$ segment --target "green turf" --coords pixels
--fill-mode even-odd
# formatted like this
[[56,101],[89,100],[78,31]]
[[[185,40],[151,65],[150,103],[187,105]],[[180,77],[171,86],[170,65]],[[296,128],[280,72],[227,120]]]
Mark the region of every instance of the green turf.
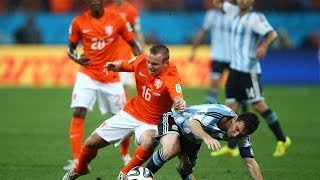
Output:
[[[54,180],[61,179],[65,172],[62,169],[71,155],[69,148],[68,129],[72,110],[69,108],[71,89],[19,89],[1,88],[0,93],[0,179],[29,180],[39,179],[44,180]],[[263,121],[257,132],[253,136],[253,146],[256,158],[262,170],[264,179],[309,179],[320,179],[320,135],[319,131],[320,123],[319,115],[320,87],[289,87],[265,87],[265,94],[269,105],[278,113],[283,129],[291,138],[293,143],[286,156],[282,158],[273,158],[271,155],[275,147],[275,139]],[[204,145],[201,150],[199,160],[194,173],[198,180],[243,179],[250,179],[241,158],[230,158],[226,157],[212,158]],[[91,164],[93,170],[91,174],[80,179],[94,179],[98,177],[109,180],[115,179],[122,165],[117,148],[110,146],[101,150],[98,156]],[[163,167],[155,176],[157,180],[166,180],[179,179],[174,167],[178,160],[174,159]],[[202,102],[206,91],[202,89],[184,89],[185,96],[188,104],[198,104]],[[97,109],[88,115],[86,122],[86,137],[104,120]],[[130,149],[133,150],[133,144]]]

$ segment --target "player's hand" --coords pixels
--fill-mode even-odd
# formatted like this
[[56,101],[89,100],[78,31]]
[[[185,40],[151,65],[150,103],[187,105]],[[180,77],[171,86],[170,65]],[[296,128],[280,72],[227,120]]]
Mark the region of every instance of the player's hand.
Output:
[[262,46],[262,45],[258,47],[256,53],[256,57],[260,60],[264,58],[266,54],[267,50],[268,49],[264,47],[266,46]]
[[207,143],[208,149],[213,150],[219,150],[221,147],[220,142],[215,139],[211,137],[210,137],[203,139],[205,143],[206,145]]
[[186,102],[181,98],[177,100],[174,104],[174,109],[176,112],[181,113],[185,111],[186,107]]
[[91,62],[92,61],[83,54],[80,56],[78,55],[76,50],[74,49],[68,48],[67,51],[68,55],[72,60],[81,65],[85,66],[90,64]]
[[120,60],[112,62],[107,62],[104,66],[104,70],[102,70],[106,73],[108,73],[108,71],[115,71],[117,72],[121,70],[122,62],[123,61]]
[[89,65],[91,63],[91,59],[87,57],[83,54],[79,57],[78,58],[75,62],[76,62],[81,65],[84,66]]
[[188,57],[189,62],[193,62],[195,55],[193,51],[189,56],[189,59]]

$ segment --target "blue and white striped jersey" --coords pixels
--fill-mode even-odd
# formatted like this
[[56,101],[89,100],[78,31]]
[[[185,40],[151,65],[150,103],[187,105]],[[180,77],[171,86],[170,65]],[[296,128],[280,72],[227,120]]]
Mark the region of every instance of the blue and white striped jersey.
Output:
[[241,72],[251,73],[255,73],[260,74],[261,70],[260,61],[256,57],[256,52],[260,38],[265,35],[269,32],[273,30],[273,28],[267,20],[263,14],[253,11],[249,12],[242,16],[239,15],[239,9],[234,7],[239,7],[226,2],[224,4],[224,10],[229,14],[235,16],[232,22],[231,33],[231,59],[230,68],[237,70]]
[[[227,106],[220,104],[203,104],[201,105],[196,105],[188,107],[184,113],[179,114],[173,111],[173,116],[176,123],[180,128],[184,137],[194,143],[199,144],[203,141],[195,136],[193,134],[188,126],[189,122],[193,119],[197,120],[201,123],[204,130],[212,137],[218,140],[223,140],[228,141],[229,139],[226,132],[218,127],[218,122],[225,117],[233,118],[238,115]],[[239,147],[247,147],[251,146],[250,138],[251,137],[247,136],[242,138],[237,141]]]
[[205,30],[210,32],[211,36],[211,45],[210,52],[211,60],[215,60],[221,62],[225,62],[229,63],[231,58],[230,43],[231,42],[230,37],[231,28],[232,16],[229,15],[221,10],[217,9],[211,9],[206,12],[203,25],[202,28]]

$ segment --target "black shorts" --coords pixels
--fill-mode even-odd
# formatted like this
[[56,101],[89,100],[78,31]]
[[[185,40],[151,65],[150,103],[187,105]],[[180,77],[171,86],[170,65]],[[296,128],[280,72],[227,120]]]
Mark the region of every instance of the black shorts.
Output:
[[211,63],[211,72],[213,73],[217,73],[222,74],[223,71],[227,69],[229,69],[229,67],[230,63],[220,61],[212,60]]
[[248,73],[241,72],[231,69],[230,69],[228,78],[226,84],[226,101],[229,102],[233,101],[251,103],[255,103],[260,101],[264,99],[260,79],[260,74]]
[[177,124],[175,122],[171,111],[167,111],[169,112],[164,113],[161,118],[158,124],[158,136],[157,136],[154,138],[158,141],[165,135],[169,133],[175,133],[179,134],[180,146],[181,150],[181,154],[185,154],[187,156],[189,163],[193,163],[197,160],[199,151],[201,146],[201,144],[197,144],[193,143],[184,137],[181,130]]

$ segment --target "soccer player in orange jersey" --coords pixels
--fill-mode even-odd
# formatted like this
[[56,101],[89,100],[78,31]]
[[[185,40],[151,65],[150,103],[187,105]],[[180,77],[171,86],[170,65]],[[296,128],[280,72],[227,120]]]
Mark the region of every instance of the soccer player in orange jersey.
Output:
[[[143,47],[144,43],[144,39],[142,34],[141,32],[140,19],[139,14],[136,8],[130,3],[124,0],[112,0],[112,2],[107,4],[105,7],[108,10],[118,13],[130,23],[133,28],[134,34],[135,32],[135,37]],[[120,72],[120,80],[122,83],[124,87],[126,95],[127,100],[129,100],[130,96],[128,91],[129,87],[134,85],[134,81],[133,74],[132,72]],[[117,48],[118,54],[118,58],[121,59],[130,59],[134,56],[131,50],[131,48],[128,44],[124,39],[120,38],[121,48]],[[120,148],[120,154],[125,165],[129,162],[131,158],[129,152],[130,138],[129,136],[126,140],[121,143]]]
[[[119,72],[111,72],[108,74],[103,73],[103,67],[106,62],[111,62],[118,59],[116,50],[122,47],[118,45],[121,38],[126,41],[131,47],[134,54],[138,55],[142,53],[141,47],[138,42],[134,39],[134,34],[132,28],[129,23],[118,14],[104,10],[103,0],[87,0],[90,10],[74,18],[70,26],[69,33],[69,40],[68,55],[73,61],[81,65],[79,71],[76,76],[76,81],[73,89],[71,106],[73,109],[73,114],[70,126],[70,134],[71,146],[74,160],[70,160],[70,163],[62,169],[69,170],[75,167],[81,149],[84,130],[84,121],[87,111],[92,111],[95,101],[98,100],[100,110],[102,114],[110,113],[115,114],[119,112],[123,108],[125,101],[125,95],[123,87],[120,81]],[[80,56],[77,55],[76,48],[80,40],[82,42],[84,54]]]
[[88,174],[90,171],[88,164],[96,157],[98,149],[102,148],[111,144],[118,145],[129,136],[135,134],[135,142],[138,146],[133,155],[131,160],[121,171],[119,175],[119,179],[123,179],[128,171],[134,167],[141,165],[152,155],[153,151],[157,144],[154,138],[157,133],[157,125],[161,115],[172,107],[178,112],[182,112],[186,109],[186,104],[183,98],[180,76],[175,65],[169,62],[169,49],[163,45],[159,44],[151,47],[148,54],[135,57],[128,61],[120,61],[110,62],[106,64],[105,69],[109,74],[112,71],[118,71],[135,72],[137,95],[132,99],[126,103],[124,109],[112,117],[101,124],[87,139],[82,147],[79,157],[79,162],[75,169],[70,170],[63,178],[63,180],[72,180],[82,175]]

